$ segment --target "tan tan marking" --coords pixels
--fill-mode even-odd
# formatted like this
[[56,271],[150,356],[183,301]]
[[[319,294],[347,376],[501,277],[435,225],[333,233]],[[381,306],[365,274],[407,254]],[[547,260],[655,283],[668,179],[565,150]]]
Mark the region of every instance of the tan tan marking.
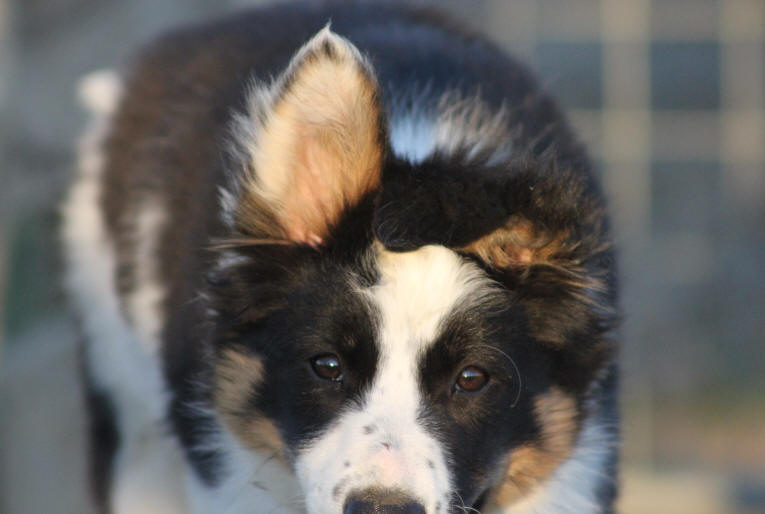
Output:
[[223,353],[215,369],[216,379],[216,386],[214,396],[215,404],[228,428],[233,432],[242,443],[253,449],[268,449],[277,451],[280,455],[285,445],[276,426],[271,420],[258,415],[249,404],[253,388],[263,379],[263,366],[260,359],[250,354],[246,350],[227,349]]
[[552,235],[535,227],[530,221],[516,216],[510,219],[506,225],[462,248],[461,250],[477,255],[485,262],[497,268],[504,268],[554,262],[555,256],[563,250],[563,242],[565,234]]
[[498,505],[507,505],[530,493],[552,474],[554,470],[572,454],[578,429],[576,404],[573,398],[558,389],[553,389],[535,400],[535,414],[541,428],[541,434],[538,442],[520,446],[510,453],[505,478],[496,494],[495,501]]
[[[525,218],[515,216],[503,227],[458,250],[474,254],[493,268],[515,270],[523,283],[532,276],[536,266],[555,271],[554,278],[545,278],[545,286],[553,286],[568,295],[577,305],[567,307],[561,315],[561,301],[549,302],[549,287],[542,296],[527,295],[524,301],[530,315],[529,321],[532,332],[540,340],[559,345],[565,344],[567,339],[558,332],[551,320],[556,315],[569,319],[572,315],[584,324],[589,319],[586,311],[593,307],[603,310],[611,309],[606,305],[598,302],[598,295],[593,295],[607,289],[602,277],[586,269],[581,256],[577,256],[580,242],[569,242],[569,232],[552,233],[536,226]],[[588,255],[596,255],[607,250],[612,243],[608,242],[588,250]],[[577,317],[573,308],[581,308],[581,316]]]

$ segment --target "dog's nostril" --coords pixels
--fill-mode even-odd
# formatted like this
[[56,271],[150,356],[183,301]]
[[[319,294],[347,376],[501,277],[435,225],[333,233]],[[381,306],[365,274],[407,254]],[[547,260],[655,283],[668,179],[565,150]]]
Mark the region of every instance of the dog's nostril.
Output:
[[376,505],[367,501],[351,499],[346,503],[343,514],[425,514],[425,510],[423,506],[418,503],[409,503],[397,505],[392,505],[382,504]]
[[370,489],[352,493],[347,500],[343,510],[343,514],[425,514],[425,508],[415,500],[402,491],[391,489]]

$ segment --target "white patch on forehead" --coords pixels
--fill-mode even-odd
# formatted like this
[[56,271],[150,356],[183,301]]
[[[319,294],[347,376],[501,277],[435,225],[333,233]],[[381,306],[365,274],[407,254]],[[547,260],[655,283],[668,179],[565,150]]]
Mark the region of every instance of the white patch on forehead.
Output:
[[379,282],[366,292],[382,316],[381,343],[392,351],[397,348],[419,351],[433,342],[437,336],[440,323],[455,309],[479,302],[495,290],[491,282],[482,270],[445,247],[437,246],[426,246],[412,252],[398,253],[381,250],[378,256]]

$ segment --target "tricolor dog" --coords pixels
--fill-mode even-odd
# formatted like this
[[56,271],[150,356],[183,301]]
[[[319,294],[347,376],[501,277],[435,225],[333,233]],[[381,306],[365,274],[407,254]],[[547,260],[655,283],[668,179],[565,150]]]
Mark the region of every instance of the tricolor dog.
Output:
[[123,71],[90,76],[81,91],[96,116],[81,145],[78,172],[63,209],[68,285],[82,323],[84,366],[90,408],[93,484],[101,510],[113,513],[195,513],[426,514],[607,513],[613,510],[618,452],[616,340],[617,309],[614,252],[605,204],[586,152],[558,108],[524,66],[435,13],[395,5],[272,7],[168,34],[142,50]]

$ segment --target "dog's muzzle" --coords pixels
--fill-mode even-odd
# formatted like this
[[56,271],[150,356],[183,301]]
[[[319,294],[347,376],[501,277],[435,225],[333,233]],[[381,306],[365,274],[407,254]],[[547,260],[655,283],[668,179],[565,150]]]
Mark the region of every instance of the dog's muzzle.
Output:
[[351,493],[346,502],[343,510],[343,514],[425,514],[425,509],[422,505],[405,493],[401,491],[393,489],[368,489],[363,491]]

